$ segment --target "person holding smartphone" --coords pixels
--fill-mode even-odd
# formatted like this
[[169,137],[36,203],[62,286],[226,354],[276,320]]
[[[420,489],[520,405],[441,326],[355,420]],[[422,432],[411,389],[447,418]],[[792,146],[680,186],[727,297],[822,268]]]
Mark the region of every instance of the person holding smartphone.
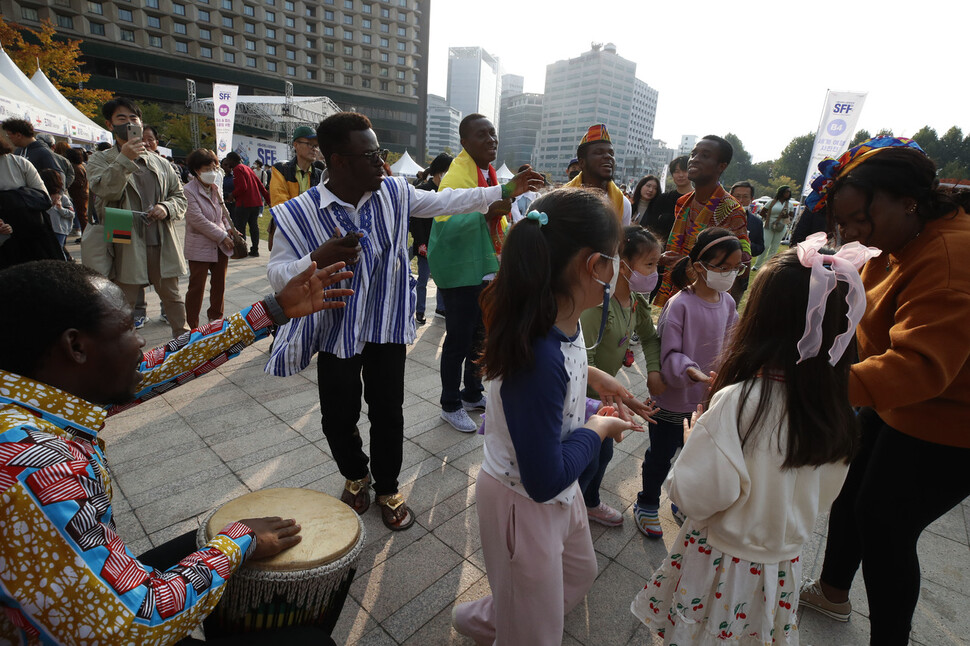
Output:
[[[101,107],[107,128],[114,133],[116,144],[111,148],[93,154],[88,163],[89,188],[95,197],[95,208],[99,221],[103,221],[104,208],[108,207],[145,212],[146,218],[134,218],[130,244],[114,244],[112,266],[108,277],[118,284],[130,305],[135,307],[140,289],[150,283],[158,293],[174,337],[187,331],[185,305],[179,291],[178,279],[188,271],[174,222],[184,218],[186,202],[181,183],[172,166],[159,156],[148,152],[144,144],[140,108],[132,100],[118,96]],[[91,260],[82,257],[82,263]]]

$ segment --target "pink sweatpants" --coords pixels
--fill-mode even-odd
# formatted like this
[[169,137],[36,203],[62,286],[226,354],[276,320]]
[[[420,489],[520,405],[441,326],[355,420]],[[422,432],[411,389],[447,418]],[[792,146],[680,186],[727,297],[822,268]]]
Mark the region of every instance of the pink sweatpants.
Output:
[[484,558],[492,595],[457,607],[454,616],[454,628],[482,645],[509,646],[560,646],[562,642],[564,616],[583,599],[595,580],[597,568],[584,501],[578,494],[570,505],[538,503],[509,489],[482,470],[475,486]]

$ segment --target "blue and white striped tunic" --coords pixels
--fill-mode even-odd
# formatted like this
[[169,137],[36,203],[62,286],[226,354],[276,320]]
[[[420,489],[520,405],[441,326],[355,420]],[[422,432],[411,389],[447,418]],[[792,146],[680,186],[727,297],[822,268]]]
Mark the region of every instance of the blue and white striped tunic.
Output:
[[292,375],[307,367],[315,352],[328,352],[344,359],[362,352],[365,343],[412,343],[415,337],[415,281],[411,275],[407,247],[408,218],[436,216],[487,210],[490,203],[501,199],[501,186],[433,192],[416,190],[404,178],[385,178],[379,191],[365,193],[356,207],[340,200],[323,183],[272,209],[278,228],[267,270],[270,283],[277,292],[294,276],[309,267],[311,253],[339,231],[340,236],[349,232],[362,232],[360,262],[349,269],[355,273],[348,286],[355,291],[344,308],[325,310],[290,322],[280,328],[265,372],[280,376]]

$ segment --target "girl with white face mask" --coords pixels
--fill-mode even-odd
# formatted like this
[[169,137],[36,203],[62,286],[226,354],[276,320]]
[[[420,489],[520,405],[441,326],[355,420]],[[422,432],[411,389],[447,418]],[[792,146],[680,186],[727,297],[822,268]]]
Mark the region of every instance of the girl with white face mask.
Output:
[[[657,266],[663,249],[658,239],[648,231],[637,225],[624,228],[619,250],[618,279],[609,301],[607,320],[600,343],[594,347],[603,312],[603,305],[598,305],[585,311],[581,317],[588,363],[613,376],[617,374],[622,366],[630,367],[635,362],[630,340],[638,334],[642,344],[650,398],[659,394],[665,389],[660,370],[660,340],[653,322],[648,297],[658,281]],[[607,440],[602,443],[599,453],[579,478],[589,520],[607,526],[621,526],[623,521],[623,514],[600,500],[599,489],[607,466],[613,455],[613,441]],[[655,409],[650,402],[631,398],[623,402],[633,412],[648,420]],[[595,399],[595,393],[587,392],[588,397]]]
[[[661,341],[661,375],[668,389],[654,398],[659,408],[649,426],[650,446],[646,451],[642,471],[642,487],[634,507],[634,516],[638,529],[647,536],[657,538],[663,535],[659,518],[661,485],[667,476],[674,453],[683,446],[683,423],[707,398],[712,372],[718,369],[716,361],[738,317],[734,300],[728,293],[736,277],[743,271],[741,242],[725,228],[711,227],[701,232],[688,256],[681,259],[672,269],[671,278],[680,291],[665,304],[658,321],[658,331]],[[697,277],[690,283],[687,272],[689,266]]]

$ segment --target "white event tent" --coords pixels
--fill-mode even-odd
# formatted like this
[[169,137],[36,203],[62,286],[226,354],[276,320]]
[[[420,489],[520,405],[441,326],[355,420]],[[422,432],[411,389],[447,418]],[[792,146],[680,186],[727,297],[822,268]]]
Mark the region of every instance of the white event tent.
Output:
[[[0,120],[8,118],[20,118],[29,120],[37,131],[87,142],[112,141],[111,133],[95,124],[72,106],[54,87],[42,72],[38,71],[33,82],[21,71],[4,50],[0,46]],[[59,99],[53,98],[44,86],[44,82]],[[71,108],[70,112],[66,109],[65,104]],[[38,80],[38,73],[42,79]]]
[[414,177],[424,169],[413,160],[407,151],[405,151],[401,158],[391,166],[391,171],[397,176]]
[[496,171],[496,176],[500,183],[505,183],[512,179],[514,175],[509,169],[505,163]]

